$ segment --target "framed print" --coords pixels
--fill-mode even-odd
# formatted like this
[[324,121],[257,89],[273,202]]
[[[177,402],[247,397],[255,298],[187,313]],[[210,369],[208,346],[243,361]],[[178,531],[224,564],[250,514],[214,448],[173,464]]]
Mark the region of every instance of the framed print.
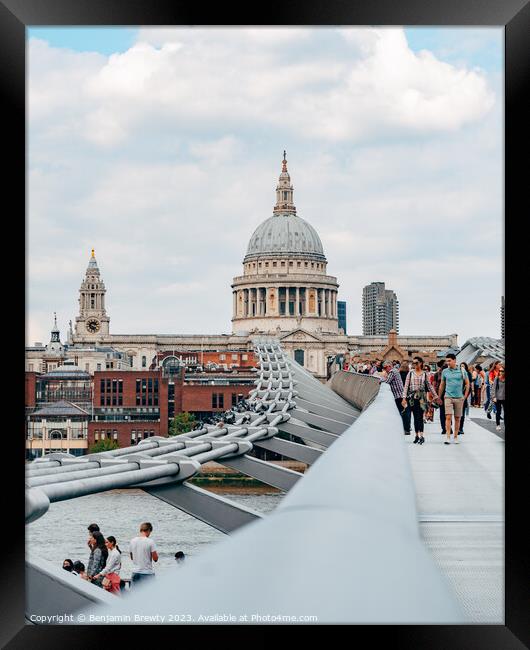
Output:
[[[10,120],[6,194],[14,198],[7,224],[21,226],[25,257],[23,286],[5,296],[24,296],[24,435],[18,439],[14,486],[24,472],[25,490],[11,489],[12,523],[25,508],[26,526],[10,527],[4,560],[3,645],[13,648],[97,639],[102,624],[105,634],[135,634],[135,625],[211,626],[214,634],[226,625],[253,636],[253,627],[341,626],[402,647],[520,648],[527,644],[528,563],[516,497],[523,489],[524,436],[505,436],[505,361],[513,341],[524,341],[520,318],[505,319],[505,298],[515,303],[517,249],[506,250],[510,226],[522,212],[523,168],[514,161],[528,140],[523,92],[528,81],[528,4],[523,0],[500,3],[417,3],[288,4],[275,16],[264,6],[254,18],[226,7],[203,17],[195,8],[167,3],[71,3],[2,1],[3,93]],[[510,379],[508,384],[515,393],[525,382]]]

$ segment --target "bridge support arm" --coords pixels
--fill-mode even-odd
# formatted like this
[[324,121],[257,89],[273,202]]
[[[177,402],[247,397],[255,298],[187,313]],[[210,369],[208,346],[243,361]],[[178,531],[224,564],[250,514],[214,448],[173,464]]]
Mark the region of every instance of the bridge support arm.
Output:
[[224,533],[229,534],[241,527],[262,517],[259,513],[192,484],[185,482],[181,484],[170,484],[153,487],[142,487],[146,492],[185,512]]

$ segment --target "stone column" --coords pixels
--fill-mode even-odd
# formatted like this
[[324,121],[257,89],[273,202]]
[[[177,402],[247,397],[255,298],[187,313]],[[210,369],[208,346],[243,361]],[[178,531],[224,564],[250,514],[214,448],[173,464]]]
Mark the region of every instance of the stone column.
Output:
[[233,318],[236,318],[237,316],[237,291],[233,291]]

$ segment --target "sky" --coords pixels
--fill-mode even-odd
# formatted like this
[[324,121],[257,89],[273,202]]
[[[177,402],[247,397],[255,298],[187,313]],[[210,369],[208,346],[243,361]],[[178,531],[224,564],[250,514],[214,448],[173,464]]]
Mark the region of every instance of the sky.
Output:
[[328,273],[339,279],[339,299],[347,302],[347,334],[362,334],[362,288],[371,282],[382,281],[397,294],[400,306],[400,335],[458,334],[459,345],[472,336],[500,337],[500,303],[503,292],[503,131],[504,37],[502,28],[169,28],[61,28],[28,28],[27,37],[28,164],[26,344],[49,341],[55,311],[63,341],[70,321],[78,314],[78,293],[93,247],[107,291],[106,302],[111,334],[217,334],[231,332],[233,276],[242,275],[242,261],[252,232],[272,214],[282,155],[286,148],[297,214],[317,229],[328,261]]

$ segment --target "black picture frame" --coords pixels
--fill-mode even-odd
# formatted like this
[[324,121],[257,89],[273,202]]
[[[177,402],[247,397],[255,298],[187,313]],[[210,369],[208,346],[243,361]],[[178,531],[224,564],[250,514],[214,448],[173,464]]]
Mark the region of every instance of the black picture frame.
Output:
[[[26,26],[67,25],[403,25],[505,26],[505,208],[506,244],[519,212],[526,219],[528,145],[527,96],[530,54],[530,5],[528,0],[404,0],[369,0],[285,1],[280,5],[259,5],[254,15],[247,8],[220,2],[209,7],[165,0],[0,0],[0,79],[3,107],[7,112],[4,133],[4,199],[11,197],[14,203],[4,221],[4,228],[9,227],[6,248],[15,250],[10,241],[11,226],[17,226],[21,234],[19,242],[24,242],[25,197],[25,30]],[[513,650],[529,646],[529,558],[527,538],[524,534],[525,510],[517,506],[516,495],[524,495],[528,435],[510,436],[509,432],[505,468],[506,494],[506,605],[505,625],[421,626],[348,626],[347,637],[353,643],[362,635],[370,639],[370,645],[388,643],[391,648],[420,648]],[[107,626],[25,626],[24,621],[24,539],[23,510],[24,438],[19,432],[18,413],[24,413],[23,405],[16,409],[7,401],[16,423],[8,434],[18,441],[5,450],[4,465],[15,455],[13,489],[4,489],[4,547],[1,555],[2,577],[0,643],[5,648],[36,648],[87,647],[92,644],[127,643],[126,637],[133,633],[138,639],[139,627]],[[524,350],[526,320],[515,316],[517,284],[522,282],[514,262],[525,258],[519,236],[514,245],[505,277],[505,295],[514,307],[514,318],[507,321],[506,354],[509,366],[519,342]],[[278,634],[287,642],[293,633],[299,639],[303,631],[294,626],[269,627],[257,634],[253,626],[236,630],[214,626],[208,632],[218,644],[233,643],[235,633],[244,630],[252,644],[277,642]],[[25,322],[25,278],[21,273],[22,281],[18,294],[23,305],[14,313]],[[514,372],[507,380],[513,395],[524,388],[515,378],[515,361]],[[10,339],[22,341],[22,328],[15,328],[9,317]],[[151,643],[159,629],[149,628]],[[197,636],[197,631],[189,627],[185,633]],[[497,298],[492,296],[492,310],[497,308]],[[522,396],[512,401],[525,404]],[[22,268],[20,252],[18,268]]]

